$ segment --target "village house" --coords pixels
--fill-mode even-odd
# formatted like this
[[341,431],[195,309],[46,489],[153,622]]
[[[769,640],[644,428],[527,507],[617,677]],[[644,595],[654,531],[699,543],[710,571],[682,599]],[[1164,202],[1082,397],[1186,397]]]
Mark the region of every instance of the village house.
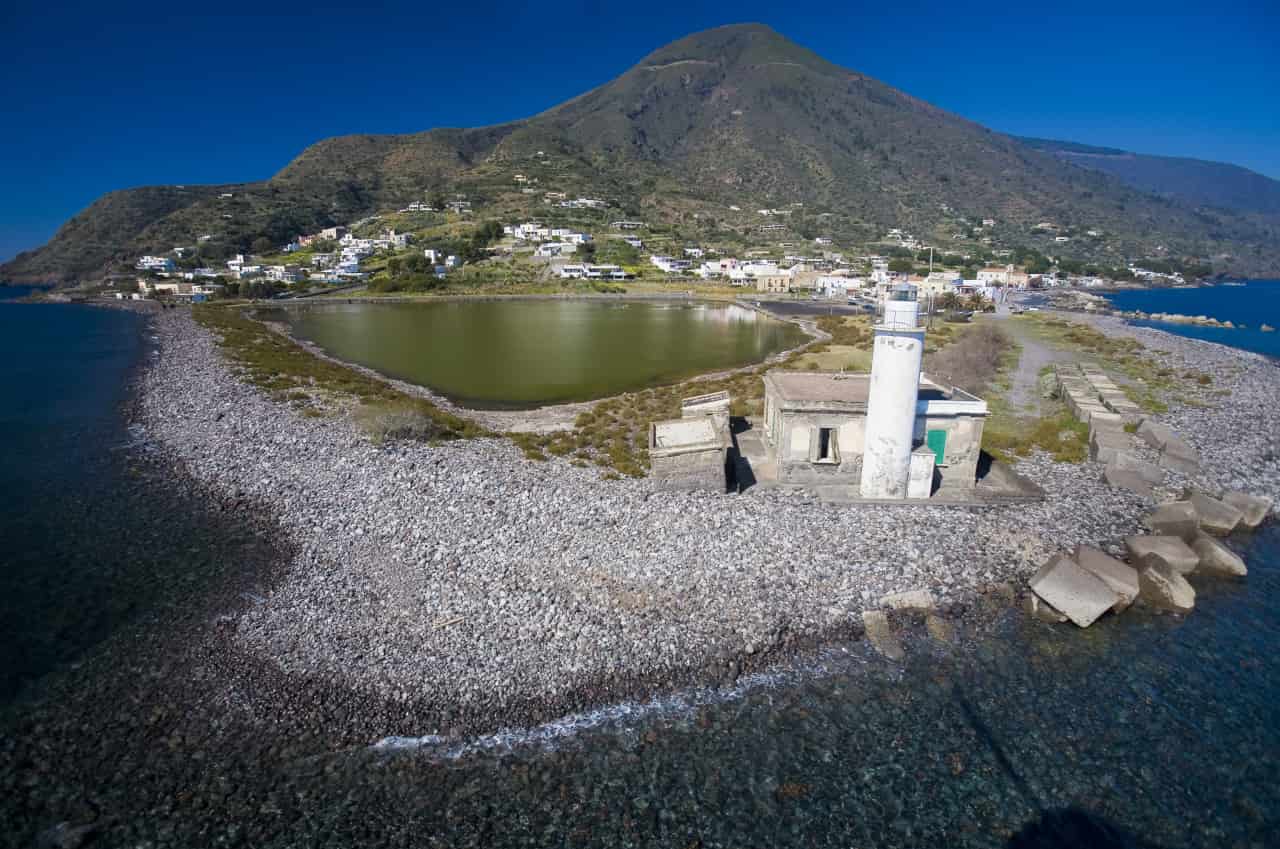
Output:
[[662,271],[669,273],[680,273],[689,270],[692,265],[691,261],[685,260],[679,260],[669,256],[661,255],[654,255],[650,257],[650,263]]
[[704,279],[727,276],[734,270],[738,268],[739,262],[734,258],[723,258],[704,262],[694,271],[698,276]]
[[538,246],[533,254],[537,257],[554,257],[576,252],[577,245],[571,242],[547,242]]
[[173,259],[166,257],[154,256],[146,255],[137,260],[135,267],[138,270],[161,272],[170,272],[175,270],[176,266]]
[[301,267],[294,265],[273,265],[266,268],[264,273],[267,279],[277,282],[291,283],[300,281],[303,277]]
[[1013,269],[1013,266],[998,267],[1000,266],[988,266],[981,269],[977,272],[977,280],[981,283],[990,285],[995,284],[1006,285],[1009,281],[1009,276]]

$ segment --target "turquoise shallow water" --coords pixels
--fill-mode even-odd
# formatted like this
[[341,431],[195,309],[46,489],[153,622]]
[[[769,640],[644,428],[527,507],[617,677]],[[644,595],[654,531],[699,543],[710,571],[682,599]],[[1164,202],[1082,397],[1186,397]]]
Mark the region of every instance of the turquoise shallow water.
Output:
[[[1202,315],[1244,326],[1242,330],[1142,321],[1134,324],[1154,327],[1180,335],[1207,340],[1273,356],[1280,356],[1280,280],[1252,280],[1243,285],[1222,285],[1202,288],[1135,290],[1110,293],[1106,296],[1117,309],[1138,310],[1149,313],[1158,312],[1196,316]],[[1264,324],[1277,328],[1277,332],[1265,332],[1260,328]]]
[[[31,846],[35,834],[61,820],[101,822],[91,845],[412,846],[1271,846],[1280,828],[1280,529],[1232,540],[1252,569],[1244,582],[1197,580],[1198,609],[1186,619],[1131,612],[1083,631],[1028,622],[1015,611],[997,607],[995,623],[953,648],[934,643],[918,625],[908,633],[909,663],[890,665],[859,644],[830,647],[813,669],[733,695],[697,694],[647,707],[622,706],[574,730],[534,729],[451,753],[457,744],[394,752],[332,744],[333,730],[291,728],[287,737],[236,709],[248,684],[226,704],[203,656],[171,663],[130,642],[131,625],[169,615],[175,586],[194,596],[220,564],[253,562],[256,540],[194,497],[148,471],[133,450],[109,450],[131,440],[120,414],[126,378],[148,351],[137,317],[105,310],[0,304],[1,478],[7,499],[0,521],[0,659],[6,700],[22,687],[61,680],[67,705],[44,696],[0,717],[0,845]],[[80,663],[113,638],[121,653],[104,669]]]

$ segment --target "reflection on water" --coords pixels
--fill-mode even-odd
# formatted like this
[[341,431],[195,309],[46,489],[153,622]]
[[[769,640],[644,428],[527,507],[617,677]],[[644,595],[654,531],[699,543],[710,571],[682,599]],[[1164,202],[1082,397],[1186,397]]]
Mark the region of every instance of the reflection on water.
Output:
[[804,341],[799,328],[734,304],[556,300],[461,301],[397,304],[326,304],[265,311],[262,316],[289,323],[293,332],[342,359],[368,366],[387,375],[425,386],[474,407],[521,407],[602,397],[715,370],[757,362]]

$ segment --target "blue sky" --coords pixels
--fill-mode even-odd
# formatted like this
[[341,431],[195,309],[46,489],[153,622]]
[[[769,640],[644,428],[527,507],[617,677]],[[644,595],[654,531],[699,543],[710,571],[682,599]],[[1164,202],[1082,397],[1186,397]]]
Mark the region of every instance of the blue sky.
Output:
[[1071,4],[1071,14],[1036,11],[1040,4],[875,3],[646,2],[458,3],[265,4],[64,4],[9,0],[0,6],[0,88],[6,116],[0,135],[0,260],[45,241],[63,221],[107,190],[149,184],[247,181],[269,177],[308,144],[325,136],[357,132],[410,132],[434,127],[492,124],[535,113],[616,76],[648,52],[687,33],[726,23],[760,20],[838,64],[855,69],[1000,131],[1232,162],[1280,179],[1280,6],[1275,2],[1196,4]]

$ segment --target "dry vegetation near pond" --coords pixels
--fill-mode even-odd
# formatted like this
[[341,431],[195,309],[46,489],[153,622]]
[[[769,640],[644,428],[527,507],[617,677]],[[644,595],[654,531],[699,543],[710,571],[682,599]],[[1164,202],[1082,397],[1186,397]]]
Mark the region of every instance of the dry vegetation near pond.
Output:
[[320,405],[336,401],[343,406],[358,406],[357,421],[370,426],[366,429],[375,440],[390,438],[420,438],[432,440],[471,438],[488,435],[484,429],[470,421],[447,412],[426,400],[409,395],[382,381],[353,369],[316,356],[292,340],[245,315],[242,308],[233,306],[198,306],[193,309],[193,318],[213,333],[224,355],[239,368],[242,379],[266,391],[276,400],[294,405],[307,415],[316,416]]

